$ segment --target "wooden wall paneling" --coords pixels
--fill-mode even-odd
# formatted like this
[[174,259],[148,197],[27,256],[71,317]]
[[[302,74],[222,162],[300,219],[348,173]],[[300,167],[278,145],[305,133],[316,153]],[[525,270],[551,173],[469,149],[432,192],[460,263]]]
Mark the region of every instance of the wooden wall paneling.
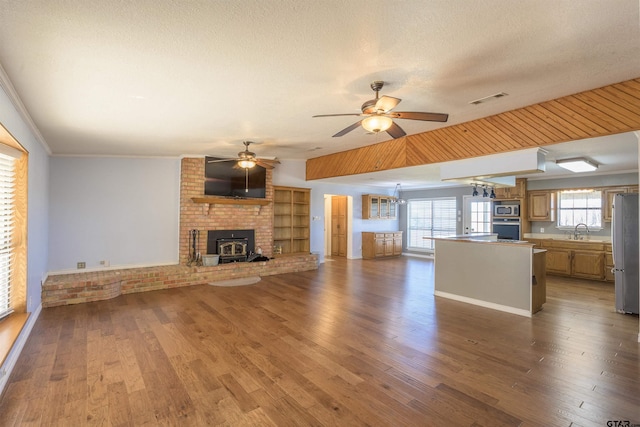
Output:
[[378,171],[417,165],[430,164],[553,144],[592,137],[621,133],[640,129],[640,78],[595,89],[460,124],[454,125],[369,146],[307,160],[307,180]]
[[529,107],[524,107],[526,108],[515,110],[510,112],[528,125],[530,129],[534,129],[541,134],[545,135],[544,140],[547,142],[543,145],[554,143],[556,141],[566,138],[565,134],[561,132],[553,126],[542,120],[538,120],[534,113],[529,111]]
[[603,90],[594,90],[594,91],[574,95],[574,97],[592,106],[598,106],[600,111],[604,111],[607,115],[615,117],[615,119],[623,123],[626,128],[632,128],[640,119],[639,115],[612,100],[613,95]]
[[[568,121],[569,121],[584,131],[587,135],[592,136],[611,133],[611,131],[586,117],[580,109],[568,105],[565,98],[548,102],[550,106],[551,106]],[[599,122],[603,120],[596,118],[595,120]]]
[[509,126],[516,130],[525,138],[529,141],[528,145],[533,146],[540,146],[548,143],[553,140],[546,134],[540,130],[540,128],[533,126],[512,111],[503,113],[499,116],[503,117],[505,122],[509,123]]
[[428,135],[428,137],[421,133],[422,138],[414,138],[406,141],[406,160],[408,165],[418,165],[426,163],[437,163],[443,161],[450,155],[445,149],[443,144],[438,143],[435,132]]
[[531,138],[527,132],[527,129],[518,129],[514,122],[505,118],[501,113],[487,118],[491,122],[511,139],[518,144],[519,148],[523,148],[540,145]]
[[317,179],[330,177],[364,173],[393,169],[406,166],[405,143],[404,138],[396,139],[360,148],[320,157],[306,162],[306,175],[307,179]]
[[624,123],[609,114],[597,105],[587,103],[575,96],[569,96],[557,101],[559,102],[567,107],[573,109],[580,114],[587,120],[602,128],[603,132],[614,133],[620,132],[621,129],[626,129],[627,127]]

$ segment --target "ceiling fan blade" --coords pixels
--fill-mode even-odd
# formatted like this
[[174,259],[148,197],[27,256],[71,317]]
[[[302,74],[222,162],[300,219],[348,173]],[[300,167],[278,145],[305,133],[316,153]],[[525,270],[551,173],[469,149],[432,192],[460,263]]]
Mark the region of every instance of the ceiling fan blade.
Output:
[[398,138],[402,137],[406,135],[406,132],[399,126],[394,122],[386,131],[389,135],[395,139]]
[[344,113],[342,114],[334,114],[316,115],[312,116],[312,118],[323,117],[328,117],[347,116],[360,116],[363,114],[357,113]]
[[362,121],[359,121],[342,130],[334,135],[332,136],[335,137],[340,137],[355,129],[359,127]]
[[226,159],[218,159],[208,160],[207,163],[214,163],[223,162],[236,161],[239,159],[235,158],[228,158]]
[[256,159],[256,164],[266,169],[273,169],[275,166],[275,164],[280,164],[279,160],[275,159]]
[[440,122],[446,122],[448,119],[448,114],[441,113],[419,112],[391,112],[387,114],[389,117],[403,119]]
[[385,95],[379,98],[375,105],[375,111],[381,111],[385,113],[389,112],[392,109],[397,106],[401,99],[390,97]]

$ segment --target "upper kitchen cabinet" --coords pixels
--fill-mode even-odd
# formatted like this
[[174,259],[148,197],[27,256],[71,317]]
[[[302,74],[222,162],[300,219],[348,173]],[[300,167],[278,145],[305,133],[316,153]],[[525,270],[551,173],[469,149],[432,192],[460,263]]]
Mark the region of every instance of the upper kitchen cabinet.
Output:
[[555,221],[555,213],[556,209],[555,205],[556,201],[556,193],[548,190],[528,191],[528,219],[531,221]]
[[526,197],[526,179],[522,178],[516,178],[514,187],[509,187],[495,188],[496,199],[522,199]]
[[362,196],[362,219],[396,219],[397,215],[397,209],[396,198],[391,196],[366,194]]
[[623,187],[613,187],[607,188],[602,191],[602,202],[603,210],[602,217],[605,222],[610,222],[612,218],[612,213],[613,201],[616,194],[638,192],[638,186],[625,186]]

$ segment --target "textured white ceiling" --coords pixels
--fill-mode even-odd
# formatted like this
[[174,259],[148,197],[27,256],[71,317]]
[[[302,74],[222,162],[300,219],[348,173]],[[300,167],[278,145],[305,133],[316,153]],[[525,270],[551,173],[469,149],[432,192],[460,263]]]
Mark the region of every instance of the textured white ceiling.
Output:
[[[311,118],[316,114],[359,112],[360,104],[374,96],[368,85],[375,79],[387,82],[381,93],[403,99],[397,111],[424,111],[449,113],[448,124],[398,120],[408,134],[419,133],[640,76],[639,0],[580,1],[570,0],[366,0],[335,1],[285,0],[184,0],[0,0],[0,63],[54,154],[170,156],[185,154],[233,155],[242,148],[241,140],[261,142],[252,149],[259,155],[289,159],[304,159],[388,140],[387,134],[369,135],[360,128],[339,139],[330,136],[356,121],[355,117]],[[474,107],[469,101],[499,92],[507,92],[507,97]]]

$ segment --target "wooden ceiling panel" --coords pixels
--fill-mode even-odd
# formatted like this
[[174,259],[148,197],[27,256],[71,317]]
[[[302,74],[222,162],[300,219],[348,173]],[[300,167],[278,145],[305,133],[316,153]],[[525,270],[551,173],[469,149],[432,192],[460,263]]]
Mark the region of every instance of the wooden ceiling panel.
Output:
[[640,130],[640,78],[631,80],[472,121],[446,127],[369,146],[307,160],[307,180],[349,175],[427,164],[438,163],[538,146],[542,146],[586,138]]

